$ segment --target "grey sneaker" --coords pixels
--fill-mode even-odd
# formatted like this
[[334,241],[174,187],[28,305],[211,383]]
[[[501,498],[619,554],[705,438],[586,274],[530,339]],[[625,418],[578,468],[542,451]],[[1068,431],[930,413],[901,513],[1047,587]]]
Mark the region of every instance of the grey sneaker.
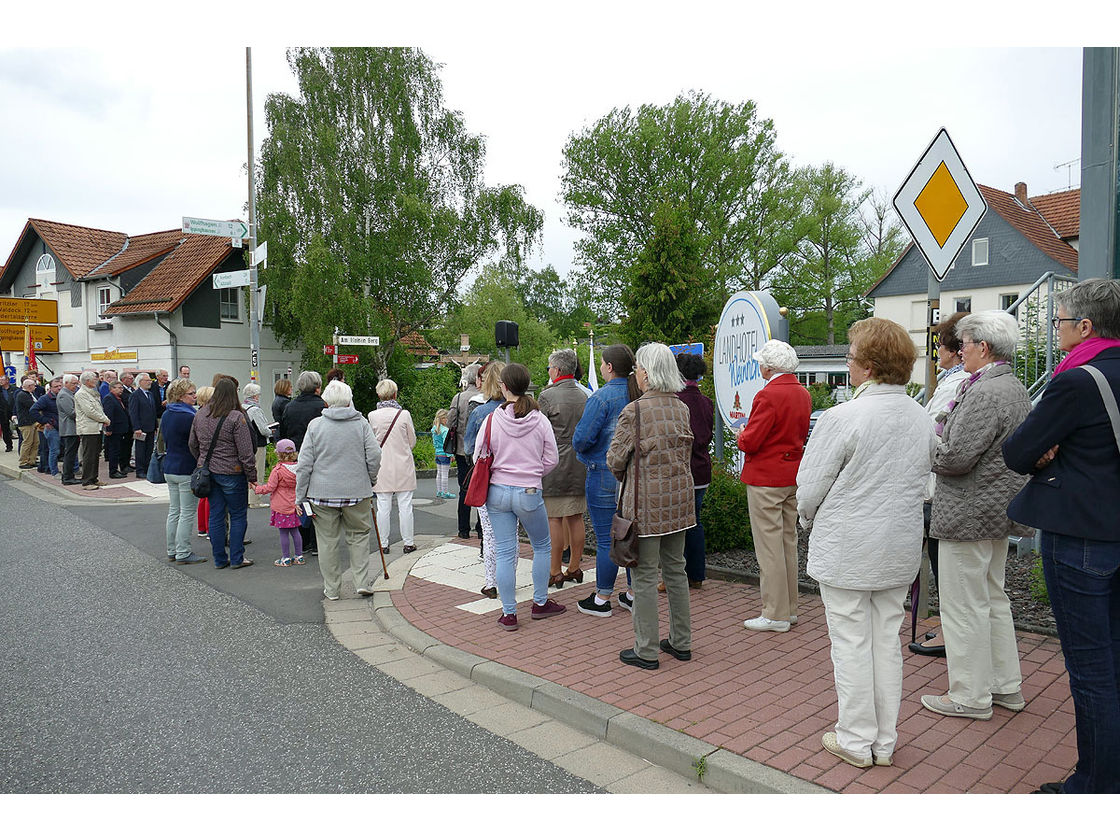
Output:
[[986,708],[971,707],[952,701],[948,695],[937,696],[933,695],[922,695],[921,700],[924,707],[934,712],[947,716],[968,718],[980,720],[990,720],[993,713],[991,707]]
[[1023,710],[1026,704],[1021,691],[1003,694],[992,693],[992,704],[1017,712]]

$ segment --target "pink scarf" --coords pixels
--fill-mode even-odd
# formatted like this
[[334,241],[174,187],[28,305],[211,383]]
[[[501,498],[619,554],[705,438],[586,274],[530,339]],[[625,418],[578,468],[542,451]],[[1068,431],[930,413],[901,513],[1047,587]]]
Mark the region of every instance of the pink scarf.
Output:
[[1120,346],[1120,339],[1110,339],[1098,337],[1090,337],[1073,348],[1055,369],[1053,376],[1072,368],[1081,366],[1090,361],[1105,350]]

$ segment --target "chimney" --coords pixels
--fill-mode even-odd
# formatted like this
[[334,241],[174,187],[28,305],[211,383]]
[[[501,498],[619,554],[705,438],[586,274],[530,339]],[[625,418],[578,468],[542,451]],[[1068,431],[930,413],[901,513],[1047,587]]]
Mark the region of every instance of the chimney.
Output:
[[1019,203],[1025,206],[1027,203],[1027,185],[1023,182],[1019,182],[1015,184],[1015,197]]

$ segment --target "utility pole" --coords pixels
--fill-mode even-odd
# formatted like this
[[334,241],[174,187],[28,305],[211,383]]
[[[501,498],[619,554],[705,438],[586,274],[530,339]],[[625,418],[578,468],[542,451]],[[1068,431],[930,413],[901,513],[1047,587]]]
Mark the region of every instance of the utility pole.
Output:
[[250,381],[259,384],[260,340],[260,320],[258,314],[258,273],[255,263],[255,253],[257,246],[257,223],[255,207],[255,166],[252,94],[251,47],[246,47],[247,112],[248,156],[249,229],[250,253],[251,257],[249,295],[250,341],[251,360],[250,373]]
[[1120,197],[1118,178],[1120,151],[1120,51],[1115,47],[1098,47],[1083,49],[1082,138],[1080,213],[1080,240],[1077,279],[1120,278],[1120,224],[1117,219]]

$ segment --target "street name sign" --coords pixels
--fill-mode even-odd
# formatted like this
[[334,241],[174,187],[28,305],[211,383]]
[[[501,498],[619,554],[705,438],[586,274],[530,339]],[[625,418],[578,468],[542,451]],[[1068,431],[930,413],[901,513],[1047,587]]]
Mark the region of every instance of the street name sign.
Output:
[[226,221],[186,217],[182,217],[182,232],[190,234],[217,236],[238,240],[248,238],[249,234],[249,225],[241,220]]
[[0,297],[0,323],[4,322],[42,324],[58,324],[58,304],[56,300],[45,299]]
[[379,346],[380,341],[378,336],[355,336],[339,335],[336,340],[337,344],[341,345],[360,346]]
[[241,270],[221,273],[215,273],[213,276],[213,288],[220,289],[249,286],[251,279],[251,270]]
[[[32,345],[36,352],[59,352],[59,329],[57,325],[31,323],[30,328]],[[25,348],[25,332],[28,327],[24,324],[0,324],[0,350],[7,351],[23,352]]]
[[987,205],[945,129],[941,128],[894,197],[893,204],[900,217],[937,279],[942,280],[986,213]]
[[357,364],[359,361],[359,356],[352,354],[341,354],[337,356],[337,364]]

